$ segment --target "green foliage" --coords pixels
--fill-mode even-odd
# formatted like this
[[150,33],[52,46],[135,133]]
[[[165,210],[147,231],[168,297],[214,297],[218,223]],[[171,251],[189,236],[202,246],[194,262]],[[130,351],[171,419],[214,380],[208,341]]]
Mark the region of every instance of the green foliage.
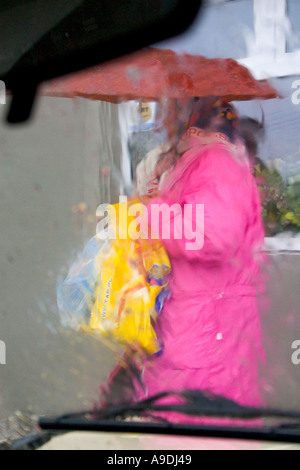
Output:
[[268,169],[259,161],[255,167],[254,174],[258,185],[261,197],[263,218],[265,225],[266,235],[270,236],[287,231],[300,232],[300,183],[296,183],[288,185],[284,182],[278,171],[274,168]]

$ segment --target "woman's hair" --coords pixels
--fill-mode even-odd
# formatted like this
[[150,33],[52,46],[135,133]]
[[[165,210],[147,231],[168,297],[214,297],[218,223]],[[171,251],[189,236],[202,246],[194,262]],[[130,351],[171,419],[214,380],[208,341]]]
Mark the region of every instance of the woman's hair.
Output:
[[265,133],[264,120],[264,116],[261,123],[257,120],[252,118],[246,117],[240,118],[239,127],[239,131],[240,135],[244,142],[249,155],[255,157],[258,153],[258,149],[259,141],[264,137]]
[[179,100],[172,100],[173,108],[168,117],[173,125],[172,130],[169,134],[170,149],[166,152],[161,152],[159,162],[165,158],[174,155],[174,162],[180,155],[177,154],[177,145],[181,137],[189,127],[194,126],[204,129],[210,129],[225,134],[231,142],[235,142],[240,136],[238,127],[239,121],[238,114],[234,107],[229,103],[217,97],[206,97],[202,98],[192,98],[185,101]]
[[206,97],[204,98],[194,98],[193,103],[193,112],[190,124],[203,129],[210,129],[224,133],[233,143],[239,135],[238,128],[238,124],[239,120],[237,111],[230,103],[225,101],[220,98],[212,97]]

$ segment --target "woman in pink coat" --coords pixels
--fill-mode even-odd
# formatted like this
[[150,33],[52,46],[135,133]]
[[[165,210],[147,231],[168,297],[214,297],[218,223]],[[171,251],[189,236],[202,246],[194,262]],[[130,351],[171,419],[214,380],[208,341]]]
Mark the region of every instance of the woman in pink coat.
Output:
[[[163,345],[161,354],[148,361],[143,372],[143,379],[146,397],[165,391],[178,391],[186,389],[206,390],[227,397],[245,405],[259,406],[261,402],[259,383],[259,361],[262,357],[260,317],[257,304],[258,295],[262,288],[261,270],[264,259],[262,253],[264,234],[259,193],[251,171],[244,146],[238,136],[238,120],[233,108],[222,101],[200,100],[197,104],[200,118],[196,118],[175,149],[179,157],[174,167],[165,177],[161,185],[159,197],[152,199],[148,206],[148,222],[155,233],[159,235],[170,256],[172,268],[172,276],[170,281],[171,297],[165,304],[158,321],[157,330]],[[183,224],[192,223],[195,230],[196,214],[196,205],[204,205],[204,218],[199,218],[200,224],[196,223],[199,245],[192,248],[190,236],[186,237],[182,226],[183,237],[163,237],[161,223],[152,215],[160,204],[180,205],[182,212],[170,213],[170,220],[178,229],[182,222],[182,215],[186,204],[193,208],[189,215],[190,221],[185,218]],[[206,108],[203,113],[203,102]],[[188,422],[186,417],[181,420]]]

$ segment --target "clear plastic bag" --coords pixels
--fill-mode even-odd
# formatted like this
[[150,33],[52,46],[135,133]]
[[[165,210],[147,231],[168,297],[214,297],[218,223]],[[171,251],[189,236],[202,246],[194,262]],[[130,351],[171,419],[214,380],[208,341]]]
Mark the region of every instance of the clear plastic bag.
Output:
[[83,252],[79,255],[77,260],[73,263],[65,279],[59,279],[57,286],[57,303],[61,318],[62,326],[69,327],[76,329],[89,322],[89,316],[94,304],[94,293],[99,277],[98,266],[96,262],[96,258],[104,242],[94,237],[85,245]]

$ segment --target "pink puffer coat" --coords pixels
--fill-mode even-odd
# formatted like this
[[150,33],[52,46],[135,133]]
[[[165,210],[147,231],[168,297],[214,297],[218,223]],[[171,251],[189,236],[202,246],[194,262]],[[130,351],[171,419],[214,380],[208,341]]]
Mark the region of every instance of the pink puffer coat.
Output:
[[154,230],[162,236],[159,224],[151,219],[155,204],[180,204],[182,208],[187,204],[204,204],[204,245],[196,250],[187,250],[187,238],[176,239],[172,237],[162,240],[169,254],[172,266],[171,290],[172,297],[164,306],[159,318],[158,331],[163,343],[162,353],[146,364],[143,376],[148,396],[167,390],[195,389],[208,390],[235,400],[242,404],[261,405],[258,370],[259,361],[262,357],[260,316],[257,305],[257,298],[262,289],[261,270],[264,259],[262,252],[264,234],[259,193],[244,153],[224,139],[215,139],[205,144],[196,136],[189,140],[188,149],[165,179],[160,197],[153,200],[148,207],[149,222]]

